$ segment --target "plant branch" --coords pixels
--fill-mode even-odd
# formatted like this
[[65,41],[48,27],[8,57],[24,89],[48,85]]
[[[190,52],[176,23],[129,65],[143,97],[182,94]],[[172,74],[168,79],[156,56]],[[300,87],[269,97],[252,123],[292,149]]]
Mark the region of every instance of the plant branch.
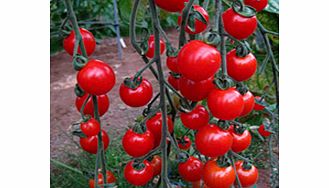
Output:
[[182,20],[180,28],[179,41],[179,48],[180,48],[185,44],[186,40],[185,33],[185,29],[188,19],[189,13],[193,4],[194,0],[190,0],[186,5],[183,10],[182,13]]

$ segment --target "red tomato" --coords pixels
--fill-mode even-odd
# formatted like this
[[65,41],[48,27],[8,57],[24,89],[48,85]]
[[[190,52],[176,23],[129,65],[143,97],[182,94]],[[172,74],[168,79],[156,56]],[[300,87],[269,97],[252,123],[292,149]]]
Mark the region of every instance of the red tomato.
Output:
[[170,68],[168,69],[175,73],[179,73],[178,66],[177,67],[178,57],[174,57],[168,56],[166,60],[167,67]]
[[253,165],[252,164],[250,169],[245,169],[243,166],[243,161],[237,161],[235,164],[238,177],[243,188],[244,187],[249,187],[257,183],[258,177],[258,169]]
[[216,161],[210,160],[211,161],[207,161],[203,169],[203,178],[204,182],[208,187],[215,188],[230,188],[233,183],[234,183],[235,179],[235,175],[234,170],[232,166],[224,167],[222,167],[218,166]]
[[151,83],[147,80],[143,78],[142,81],[138,87],[134,89],[128,87],[123,83],[121,84],[120,89],[120,97],[123,102],[127,105],[133,107],[140,107],[145,105],[152,99],[153,93],[153,88]]
[[267,3],[268,5],[268,0],[244,0],[244,4],[247,5],[248,5],[256,9],[257,12],[259,12],[263,10],[265,7],[266,9]]
[[178,171],[183,180],[190,182],[193,182],[201,180],[202,176],[202,172],[203,164],[200,160],[192,156],[190,156],[185,162],[181,163],[178,164]]
[[213,116],[214,116],[219,119],[224,120],[232,120],[238,117],[242,112],[244,107],[244,103],[242,95],[237,91],[233,88],[228,88],[230,89],[224,90],[216,89],[212,90],[208,96],[207,102],[209,109]]
[[192,143],[189,137],[188,136],[184,136],[183,140],[178,140],[178,145],[180,149],[184,150],[188,150],[190,147]]
[[209,120],[209,114],[205,107],[204,107],[201,105],[197,105],[191,112],[187,113],[183,113],[183,111],[180,115],[180,118],[184,126],[190,129],[196,130],[202,127],[207,125]]
[[[96,154],[98,149],[98,135],[94,136],[83,138],[81,136],[80,140],[80,144],[83,150],[84,150],[92,154]],[[103,129],[102,131],[102,138],[104,150],[106,150],[109,144],[110,140],[108,135]]]
[[183,46],[180,51],[178,55],[178,69],[180,73],[188,79],[195,81],[201,81],[209,78],[213,76],[219,69],[221,65],[221,56],[215,47],[209,45],[199,40],[192,40]]
[[175,78],[173,75],[169,74],[168,79],[168,83],[172,86],[178,91],[179,89],[179,82],[180,78]]
[[94,118],[90,118],[87,122],[83,122],[80,124],[80,128],[83,133],[88,137],[97,135],[101,129],[99,122],[95,119]]
[[234,127],[231,125],[229,129],[229,131],[233,137],[233,143],[231,147],[232,151],[238,153],[243,151],[249,147],[251,143],[252,137],[249,131],[247,130],[246,130],[241,134],[237,133],[234,131]]
[[102,61],[98,60],[91,60],[78,72],[77,77],[77,81],[79,85],[84,91],[93,95],[101,95],[105,94],[110,91],[113,87],[115,83],[116,80],[115,75],[111,67],[107,64]]
[[151,162],[152,168],[153,166],[154,176],[155,176],[159,175],[161,172],[161,168],[162,164],[161,157],[157,155],[155,155],[152,160]]
[[182,95],[189,100],[196,102],[204,99],[208,97],[209,94],[215,87],[214,83],[213,85],[214,76],[211,77],[205,80],[199,81],[194,81],[190,80],[183,76],[181,76],[179,83],[179,87]]
[[255,100],[253,94],[249,91],[243,95],[244,107],[242,113],[241,112],[240,117],[242,117],[248,115],[253,109],[255,104]]
[[233,139],[232,135],[227,131],[220,128],[215,125],[211,124],[208,125],[203,127],[199,129],[196,135],[195,139],[196,149],[202,154],[209,157],[215,157],[222,156],[229,151],[232,145]]
[[257,27],[257,21],[256,16],[248,17],[243,16],[236,13],[232,8],[228,8],[222,15],[223,23],[224,28],[228,34],[239,40],[242,40],[247,38],[251,35],[253,34]]
[[[198,5],[193,5],[194,11],[199,13],[193,13],[196,14],[201,14],[205,19],[207,23],[206,24],[202,22],[194,17],[194,21],[193,19],[194,25],[194,32],[188,24],[189,22],[186,24],[185,31],[190,34],[197,34],[203,32],[205,30],[206,30],[208,22],[209,22],[209,17],[207,11],[203,9],[204,8]],[[180,15],[178,18],[178,25],[181,25],[182,19],[182,18]],[[193,14],[191,14],[192,10],[189,16],[193,16]],[[189,19],[191,19],[190,17]],[[181,13],[182,15],[182,12]]]
[[269,137],[271,134],[271,132],[265,130],[265,126],[263,124],[259,126],[258,131],[260,134],[261,135],[264,137]]
[[143,186],[147,184],[153,177],[153,168],[151,164],[146,160],[143,161],[144,167],[141,169],[135,169],[133,166],[133,161],[131,161],[125,166],[124,171],[124,176],[127,181],[131,184],[137,186]]
[[228,75],[235,80],[241,82],[241,81],[245,81],[251,78],[256,71],[257,67],[257,61],[254,55],[251,53],[244,57],[240,57],[236,55],[236,49],[234,49],[227,53],[227,67]]
[[[85,48],[88,56],[90,56],[95,50],[96,42],[94,37],[92,33],[89,31],[83,28],[79,28]],[[63,40],[63,46],[66,52],[72,56],[74,51],[75,37],[75,33],[73,29],[70,34]],[[79,45],[78,52],[80,55],[81,53],[80,46]]]
[[185,6],[184,3],[189,1],[187,0],[155,0],[156,5],[164,10],[165,10],[169,12],[177,12],[181,11],[184,7]]
[[[161,142],[162,132],[162,116],[160,112],[159,111],[156,115],[147,120],[146,123],[147,129],[153,134],[155,139],[154,146],[155,147],[159,146],[160,142]],[[169,132],[172,133],[174,130],[174,126],[172,121],[167,115],[167,123]]]
[[[257,111],[260,111],[265,109],[265,106],[255,103],[254,108],[253,109]],[[255,100],[258,101],[260,101],[261,99],[261,97],[259,96],[255,96]],[[262,100],[263,102],[264,100],[265,99]]]
[[[107,111],[110,105],[109,99],[107,95],[99,95],[97,96],[98,106],[98,111],[100,116],[104,115]],[[92,99],[92,97],[90,97],[85,106],[83,113],[86,115],[91,115],[93,118],[94,116],[94,107]],[[75,103],[77,109],[80,113],[80,110],[84,102],[87,99],[88,95],[89,94],[85,94],[85,95],[81,97],[77,97]]]
[[[111,171],[106,171],[107,184],[108,183],[113,183],[117,180],[116,179],[114,175]],[[103,179],[103,175],[104,174],[100,173],[98,175],[98,185],[104,184]],[[95,183],[94,179],[90,179],[89,182],[89,188],[94,188]],[[101,186],[102,188],[104,187],[102,186]]]
[[[150,35],[149,39],[148,40],[148,49],[145,55],[149,58],[153,58],[154,57],[155,47],[155,39],[154,35]],[[166,47],[164,41],[160,39],[160,54],[163,54],[164,50],[165,52]]]
[[135,158],[140,157],[147,154],[148,153],[153,149],[154,145],[154,137],[152,133],[148,130],[147,130],[143,133],[137,133],[135,132],[131,129],[129,129],[125,134],[123,137],[122,142],[123,147],[126,152],[126,153]]

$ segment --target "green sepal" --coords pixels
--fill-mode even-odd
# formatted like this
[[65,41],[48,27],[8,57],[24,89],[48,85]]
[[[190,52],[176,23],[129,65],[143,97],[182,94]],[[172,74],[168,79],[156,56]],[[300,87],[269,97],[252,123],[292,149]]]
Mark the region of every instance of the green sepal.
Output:
[[249,48],[244,44],[242,44],[238,45],[235,49],[236,49],[236,55],[239,57],[246,57],[250,52]]
[[88,59],[83,56],[79,54],[75,54],[73,58],[73,66],[76,71],[80,71],[86,64],[88,60]]
[[236,85],[236,90],[242,95],[246,94],[249,90],[249,88],[247,87],[248,86],[240,82],[239,81]]
[[222,90],[225,90],[234,86],[235,84],[235,83],[229,76],[223,75],[219,77],[217,77],[215,78],[213,82],[214,82],[214,83],[217,87],[218,88]]
[[232,9],[238,14],[244,17],[245,17],[249,18],[254,16],[256,15],[256,11],[253,7],[245,5],[244,6],[241,2],[237,1],[234,1],[232,5]]
[[85,95],[85,91],[83,90],[82,89],[78,84],[75,84],[75,86],[74,91],[76,96],[81,97]]
[[142,76],[138,77],[140,78],[134,78],[126,77],[124,80],[124,85],[129,88],[134,89],[135,89],[141,84],[142,80]]
[[245,170],[250,170],[252,168],[252,164],[246,161],[243,161],[242,168]]
[[207,44],[214,46],[218,46],[219,45],[221,41],[221,37],[219,36],[217,32],[213,31],[210,31],[206,33],[205,34],[203,38],[203,41]]
[[139,170],[141,170],[145,168],[145,164],[142,162],[138,162],[135,160],[132,165],[134,169]]
[[81,138],[87,138],[87,136],[79,129],[72,131],[72,135],[77,136]]

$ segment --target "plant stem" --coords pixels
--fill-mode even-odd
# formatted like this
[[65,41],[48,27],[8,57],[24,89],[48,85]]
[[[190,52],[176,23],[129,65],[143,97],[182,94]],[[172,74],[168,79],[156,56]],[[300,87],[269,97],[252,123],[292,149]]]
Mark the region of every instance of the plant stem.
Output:
[[180,48],[184,45],[186,41],[185,34],[185,29],[187,22],[189,14],[190,11],[193,4],[194,0],[190,0],[186,6],[184,8],[182,12],[182,20],[180,28],[179,41],[179,48]]
[[239,188],[242,188],[242,186],[239,178],[237,172],[235,165],[235,162],[233,157],[231,156],[233,155],[229,155],[229,158],[231,162],[231,164],[234,170],[236,178]]
[[222,60],[221,64],[222,74],[225,76],[227,76],[227,72],[226,57],[226,38],[224,34],[225,33],[222,21],[222,15],[223,9],[222,0],[216,0],[216,17],[218,22],[217,23],[218,34],[220,35],[221,39],[220,46],[221,60]]

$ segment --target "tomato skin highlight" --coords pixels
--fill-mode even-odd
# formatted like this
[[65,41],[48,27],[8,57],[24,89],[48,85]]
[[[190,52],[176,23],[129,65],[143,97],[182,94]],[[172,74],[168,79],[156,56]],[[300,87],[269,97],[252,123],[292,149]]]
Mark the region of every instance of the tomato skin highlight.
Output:
[[[110,103],[109,99],[107,95],[99,95],[97,96],[98,106],[98,111],[100,116],[102,116],[108,111],[110,104]],[[94,116],[94,106],[92,101],[92,97],[90,97],[85,106],[84,111],[83,110],[84,115],[91,115],[93,118]],[[75,103],[77,109],[80,113],[80,109],[81,109],[84,102],[87,98],[88,96],[88,94],[86,94],[81,97],[77,97]]]
[[257,61],[255,57],[252,53],[247,54],[245,57],[240,57],[236,55],[236,49],[234,49],[227,53],[227,67],[228,75],[235,80],[241,82],[241,81],[245,81],[249,79],[253,76],[257,69]]
[[143,78],[141,83],[137,88],[133,89],[128,87],[123,83],[120,85],[119,94],[122,101],[127,105],[131,107],[140,107],[145,105],[152,99],[153,95],[153,88],[151,83],[147,80]]
[[265,126],[263,124],[259,126],[258,131],[261,136],[265,137],[269,137],[271,134],[271,132],[265,130]]
[[224,120],[232,120],[236,118],[242,113],[244,106],[244,102],[241,94],[233,88],[231,88],[224,90],[216,89],[212,90],[208,96],[207,100],[209,109],[213,116],[214,116],[219,119]]
[[[95,50],[96,45],[96,41],[92,33],[89,31],[83,28],[79,28],[82,38],[86,51],[87,55],[90,56]],[[75,40],[75,33],[73,29],[68,36],[63,40],[63,47],[67,53],[73,56]],[[78,50],[78,54],[82,54],[82,53],[79,45]]]
[[183,9],[185,5],[183,4],[186,2],[188,2],[188,0],[155,0],[155,4],[162,9],[169,12],[179,12],[183,10],[181,9]]
[[210,117],[208,112],[205,107],[204,107],[201,105],[197,105],[191,112],[187,113],[183,113],[183,111],[180,115],[180,118],[184,126],[190,129],[197,130],[204,126],[205,126],[208,124],[209,118]]
[[208,187],[213,188],[230,188],[234,182],[235,180],[235,175],[234,170],[232,166],[225,167],[221,167],[217,165],[217,162],[213,160],[208,160],[204,166],[203,171],[203,178],[204,182]]
[[242,95],[244,103],[244,107],[242,113],[241,112],[240,117],[246,116],[247,115],[252,112],[253,109],[255,104],[255,100],[253,95],[249,90],[248,92],[243,95]]
[[201,180],[202,176],[202,172],[203,164],[200,160],[192,156],[190,156],[185,162],[181,163],[178,164],[178,171],[183,180],[190,182],[193,182]]
[[167,80],[170,85],[174,87],[174,90],[175,88],[178,92],[179,90],[179,86],[180,78],[175,78],[173,75],[169,74],[168,79],[169,80]]
[[251,169],[244,169],[243,166],[243,161],[237,161],[235,164],[238,177],[239,177],[240,182],[243,188],[244,187],[249,187],[257,183],[258,177],[258,169],[253,165],[252,164]]
[[168,56],[166,60],[166,64],[169,70],[170,70],[175,73],[179,73],[179,71],[177,65],[178,61],[178,57],[174,57]]
[[83,122],[80,124],[80,128],[83,133],[87,136],[89,137],[90,136],[94,136],[98,134],[101,129],[99,122],[95,119],[94,118],[90,118],[87,122]]
[[151,162],[151,164],[153,168],[154,173],[153,176],[156,176],[160,174],[161,173],[162,161],[160,156],[156,155],[154,156],[153,157],[153,158]]
[[228,8],[222,15],[223,23],[224,28],[228,34],[239,40],[242,40],[247,38],[251,35],[253,34],[257,27],[257,21],[256,16],[249,17],[245,17],[236,13],[232,8]]
[[[149,39],[148,40],[148,49],[146,53],[145,54],[148,58],[152,58],[154,57],[155,47],[155,39],[154,35],[150,35]],[[160,55],[163,54],[164,50],[165,52],[166,47],[164,42],[161,38],[160,40]]]
[[123,137],[122,142],[123,147],[127,154],[135,158],[140,157],[147,154],[148,153],[153,149],[154,145],[154,137],[152,133],[148,130],[147,130],[143,133],[137,133],[135,132],[131,129],[129,129],[125,134]]
[[213,76],[219,70],[221,63],[221,56],[219,52],[216,48],[205,43],[199,40],[192,40],[183,46],[180,51],[178,55],[178,69],[181,74],[188,79],[195,81],[200,81],[205,80]]
[[[107,170],[106,173],[107,178],[107,182],[108,184],[113,183],[117,180],[116,179],[113,173],[112,172]],[[103,179],[103,175],[104,174],[100,173],[98,175],[98,185],[104,184]],[[89,188],[94,188],[95,183],[94,179],[90,179],[89,182]],[[99,186],[101,187],[103,188],[103,186]]]
[[215,157],[222,156],[230,150],[233,142],[233,138],[231,134],[228,131],[220,129],[220,128],[213,124],[209,124],[209,125],[203,127],[199,129],[197,133],[196,132],[195,141],[196,149],[202,154],[209,157]]
[[133,167],[133,161],[128,162],[124,169],[124,176],[127,181],[131,184],[137,186],[143,186],[147,184],[153,177],[153,168],[151,164],[146,160],[143,161],[144,167],[145,168],[138,170]]
[[[154,140],[154,148],[158,146],[159,146],[160,142],[161,142],[162,132],[162,116],[160,112],[159,112],[154,116],[152,117],[146,121],[146,126],[148,130],[152,133],[155,139]],[[172,121],[170,117],[167,116],[167,123],[169,132],[172,133],[174,130],[174,126]]]
[[199,81],[194,81],[190,80],[183,76],[181,76],[179,83],[179,85],[180,91],[183,96],[189,100],[196,102],[204,99],[208,97],[209,94],[215,87],[214,83],[213,85],[214,76],[211,77],[205,80]]
[[98,60],[91,60],[78,72],[77,77],[77,81],[79,85],[84,91],[93,95],[101,95],[105,94],[111,90],[115,84],[116,79],[115,76],[113,69],[107,64],[102,61]]
[[266,8],[267,4],[268,4],[268,0],[244,0],[244,4],[252,7],[256,9],[257,12],[259,12]]
[[[80,144],[83,150],[87,151],[87,152],[92,154],[96,154],[98,149],[98,135],[93,136],[84,138],[81,137],[80,140]],[[101,134],[102,136],[103,145],[104,147],[104,151],[106,150],[109,144],[110,140],[108,135],[103,129]]]
[[180,142],[178,140],[178,145],[181,150],[188,150],[190,147],[192,143],[189,137],[188,136],[184,136],[183,140]]
[[252,137],[249,131],[247,130],[246,130],[241,134],[236,133],[234,130],[233,126],[231,125],[229,129],[229,131],[233,137],[233,142],[231,148],[234,152],[238,153],[243,151],[249,147],[251,143]]
[[[258,105],[255,101],[254,110],[259,111],[266,109],[265,108],[265,106],[259,104]],[[260,101],[261,99],[261,97],[259,96],[255,96],[255,100]],[[264,102],[264,99],[263,100]]]
[[[206,29],[209,22],[209,16],[207,11],[202,7],[198,5],[193,5],[194,10],[200,13],[205,19],[207,23],[205,24],[203,23],[199,20],[194,20],[195,30],[196,31],[192,31],[186,24],[185,30],[187,33],[192,34],[194,35],[202,32]],[[182,17],[180,15],[178,18],[178,25],[180,26],[182,21]],[[182,12],[181,13],[182,15]]]

